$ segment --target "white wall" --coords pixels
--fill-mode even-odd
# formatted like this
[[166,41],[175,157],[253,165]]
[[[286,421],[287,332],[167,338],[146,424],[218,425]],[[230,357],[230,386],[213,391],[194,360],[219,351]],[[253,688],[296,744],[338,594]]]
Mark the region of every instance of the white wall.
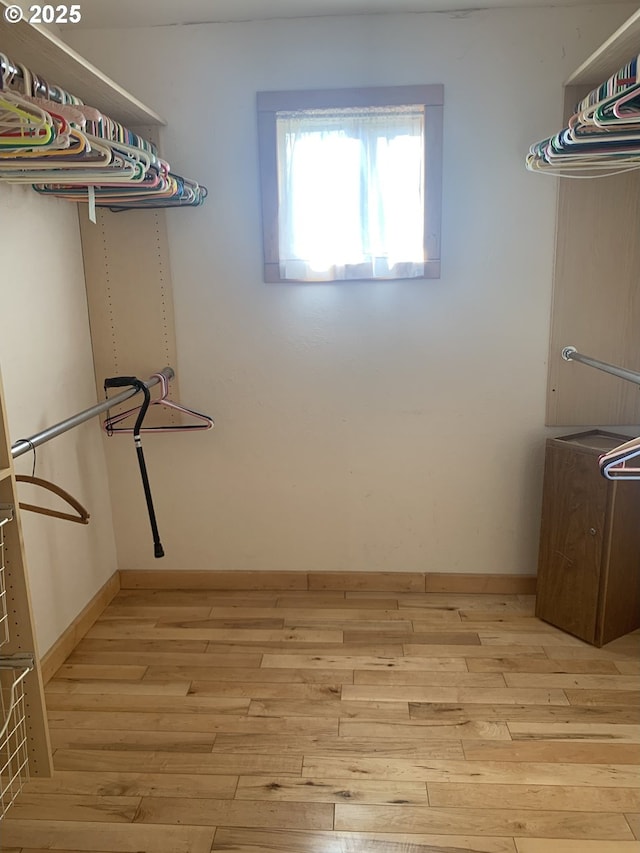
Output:
[[[213,433],[156,438],[147,452],[167,558],[154,563],[134,471],[120,467],[112,483],[120,568],[438,571],[442,572],[535,572],[542,477],[546,372],[556,193],[554,179],[525,172],[523,160],[529,144],[561,126],[562,81],[634,8],[618,4],[595,7],[307,19],[112,31],[64,31],[73,45],[169,120],[163,144],[175,168],[209,185],[210,196],[204,208],[169,213],[182,402],[213,414],[218,425]],[[432,83],[445,84],[443,244],[443,275],[440,281],[267,287],[261,280],[261,239],[255,108],[257,90]]]
[[[37,196],[29,187],[0,185],[0,233],[2,334],[0,338],[0,359],[12,442],[31,435],[95,403],[96,397],[76,205]],[[37,451],[36,475],[55,482],[75,496],[91,514],[90,524],[85,526],[26,512],[21,513],[37,639],[41,655],[49,648],[116,569],[116,556],[104,451],[98,422],[94,420],[41,446]],[[22,501],[60,508],[65,505],[46,492],[27,485],[19,485]],[[15,460],[16,473],[32,474],[33,457],[30,453]]]

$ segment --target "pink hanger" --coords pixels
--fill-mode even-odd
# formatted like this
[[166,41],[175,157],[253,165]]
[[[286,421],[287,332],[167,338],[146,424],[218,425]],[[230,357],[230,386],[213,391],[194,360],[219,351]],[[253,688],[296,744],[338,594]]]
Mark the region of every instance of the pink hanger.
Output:
[[[169,381],[162,373],[152,374],[153,378],[158,378],[161,386],[161,397],[151,401],[151,405],[160,405],[195,418],[197,422],[183,425],[170,425],[142,427],[140,433],[157,433],[205,430],[211,429],[214,425],[213,419],[206,415],[183,406],[168,399]],[[102,427],[108,435],[118,433],[133,434],[133,427],[126,427],[116,426],[129,417],[139,412],[140,407],[136,407],[106,418]]]

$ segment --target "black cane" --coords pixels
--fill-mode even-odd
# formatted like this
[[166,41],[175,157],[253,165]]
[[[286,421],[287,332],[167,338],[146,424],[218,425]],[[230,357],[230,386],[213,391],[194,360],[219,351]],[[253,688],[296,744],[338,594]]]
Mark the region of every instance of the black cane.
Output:
[[160,539],[153,503],[140,434],[141,427],[150,404],[151,394],[145,383],[135,377],[115,377],[105,380],[104,386],[105,390],[111,387],[133,386],[144,394],[144,401],[140,408],[133,430],[133,435],[150,522],[154,545],[154,556],[159,559],[165,555]]

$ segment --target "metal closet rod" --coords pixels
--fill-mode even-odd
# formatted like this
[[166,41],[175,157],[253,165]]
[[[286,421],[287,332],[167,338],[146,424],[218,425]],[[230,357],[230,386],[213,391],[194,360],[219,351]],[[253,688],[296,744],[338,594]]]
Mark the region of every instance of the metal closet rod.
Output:
[[618,377],[636,384],[640,385],[640,373],[635,372],[591,358],[580,353],[573,346],[567,346],[562,349],[562,358],[567,361],[575,360]]
[[[34,94],[54,101],[63,104],[65,103],[64,90],[57,86],[41,82],[37,82],[41,79],[34,75],[37,79],[34,91]],[[14,79],[18,79],[24,81],[24,76],[22,70],[13,64],[10,58],[6,56],[7,62],[0,56],[0,73],[4,68],[4,74]]]
[[[105,412],[112,407],[124,402],[139,393],[140,389],[132,387],[123,391],[119,394],[74,415],[26,439],[20,439],[11,446],[11,454],[14,459],[32,450],[36,447],[48,441]],[[160,373],[169,381],[176,375],[171,367],[165,367]],[[154,375],[143,384],[150,389],[161,381],[159,377]]]

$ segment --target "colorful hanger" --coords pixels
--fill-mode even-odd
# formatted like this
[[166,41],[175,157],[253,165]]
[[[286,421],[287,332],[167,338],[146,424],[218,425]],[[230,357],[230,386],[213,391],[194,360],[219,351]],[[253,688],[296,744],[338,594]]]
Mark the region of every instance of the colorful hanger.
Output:
[[551,174],[572,177],[597,177],[617,174],[640,168],[640,57],[635,57],[632,61],[602,85],[587,95],[578,105],[566,128],[555,135],[531,146],[527,160],[527,168],[534,171],[545,171]]
[[[206,187],[171,172],[169,164],[160,158],[154,145],[63,90],[53,86],[23,65],[11,62],[4,54],[0,54],[0,181],[15,183],[30,183],[37,192],[110,209],[115,212],[139,208],[146,209],[202,205],[208,194]],[[64,108],[72,103],[73,109]]]

